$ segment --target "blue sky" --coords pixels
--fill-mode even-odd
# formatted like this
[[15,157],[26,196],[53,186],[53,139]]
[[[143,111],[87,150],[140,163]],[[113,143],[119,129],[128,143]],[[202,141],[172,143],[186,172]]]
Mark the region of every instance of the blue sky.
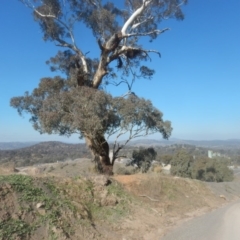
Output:
[[[134,84],[133,90],[137,95],[151,100],[155,106],[164,113],[164,119],[171,121],[173,128],[172,137],[176,138],[196,140],[231,139],[240,138],[240,40],[240,0],[220,0],[198,1],[189,0],[189,4],[184,9],[185,17],[184,21],[169,20],[162,22],[160,28],[168,27],[172,29],[163,34],[151,44],[146,41],[146,48],[155,49],[161,52],[162,57],[152,56],[151,66],[157,71],[152,80],[140,80]],[[23,95],[25,91],[32,91],[37,85],[40,78],[57,74],[51,72],[45,62],[58,51],[52,42],[43,42],[41,31],[37,23],[33,21],[31,11],[16,0],[2,0],[0,11],[1,32],[0,45],[1,54],[0,63],[0,142],[15,141],[43,141],[58,140],[68,142],[78,142],[78,137],[74,136],[70,138],[62,137],[55,135],[41,135],[33,130],[27,115],[23,118],[19,116],[16,110],[10,107],[9,102],[11,97]],[[80,29],[76,29],[76,33],[85,50],[94,55],[96,51],[91,47],[97,45],[95,39]],[[113,88],[109,89],[114,95],[119,94],[119,89]],[[154,138],[161,139],[161,135],[155,135]]]

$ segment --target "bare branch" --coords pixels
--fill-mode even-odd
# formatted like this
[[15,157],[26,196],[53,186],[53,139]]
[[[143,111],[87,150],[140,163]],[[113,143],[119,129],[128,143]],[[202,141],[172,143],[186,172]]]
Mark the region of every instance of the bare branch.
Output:
[[135,36],[148,36],[154,34],[160,35],[161,34],[168,30],[171,30],[168,28],[164,28],[166,29],[158,30],[159,29],[155,30],[151,31],[152,32],[142,33],[134,33],[126,34],[125,33],[124,38],[127,38]]
[[39,16],[48,18],[52,18],[56,19],[58,18],[54,15],[49,14],[45,15],[47,14],[43,14],[40,12],[34,7],[33,6],[33,11],[39,15]]
[[160,200],[154,199],[146,195],[138,195],[141,197],[145,197],[152,201],[156,201],[155,202]]
[[182,2],[177,5],[177,7],[179,7],[185,4],[186,4],[186,0],[183,0]]
[[139,22],[135,24],[133,24],[131,28],[132,30],[138,27],[142,24],[147,22],[153,19],[153,17],[150,17],[146,19],[141,22]]
[[122,28],[121,33],[122,31],[122,36],[125,36],[126,34],[127,29],[129,28],[134,21],[147,7],[152,1],[153,0],[143,0],[143,2],[141,6],[141,7],[138,8],[129,18],[125,23]]
[[42,17],[55,18],[56,18],[56,16],[51,14],[43,14],[37,10],[34,4],[30,2],[32,1],[29,0],[20,0],[25,6],[31,9],[40,16]]
[[[155,132],[149,133],[147,126],[141,125],[140,126],[136,128],[137,127],[133,124],[132,124],[124,131],[122,131],[116,136],[113,148],[113,155],[112,162],[114,163],[115,160],[118,156],[119,151],[125,147],[132,139],[145,136],[148,135],[152,134]],[[122,144],[120,146],[119,143],[116,141],[120,138],[119,137],[127,133],[128,131],[129,133],[128,139]],[[117,133],[115,132],[110,135]],[[119,146],[116,148],[117,144]]]
[[102,5],[101,4],[99,0],[95,1],[97,0],[89,0],[90,5],[91,4],[97,8],[98,8]]
[[67,43],[67,42],[59,38],[57,38],[56,41],[57,41],[61,44],[56,44],[56,46],[65,47],[69,48],[76,52],[80,58],[80,59],[82,62],[83,67],[83,71],[87,74],[88,72],[88,68],[87,63],[85,57],[85,56],[75,45]]
[[115,86],[118,86],[123,83],[125,83],[127,85],[128,89],[129,90],[127,94],[124,94],[124,96],[129,95],[130,92],[131,94],[131,90],[133,83],[133,79],[131,84],[129,84],[129,82],[125,79],[121,80],[123,81],[117,82],[119,83],[112,81],[114,82],[111,82],[109,83]]
[[127,52],[132,50],[137,51],[143,52],[144,53],[150,58],[148,54],[149,53],[155,53],[159,55],[160,58],[161,56],[161,55],[159,51],[155,50],[146,50],[141,48],[137,48],[128,46],[122,46],[121,48],[117,50],[111,55],[107,58],[107,62],[108,64],[113,61],[117,59],[118,57],[122,55],[122,56],[126,56],[124,55],[128,53]]
[[19,0],[26,6],[33,10],[35,13],[44,18],[52,18],[62,25],[68,32],[70,36],[72,43],[72,44],[67,42],[62,39],[58,38],[54,39],[60,44],[56,44],[56,46],[65,47],[69,48],[76,52],[79,56],[81,60],[83,66],[83,70],[87,75],[88,71],[88,68],[86,60],[84,55],[81,51],[76,45],[74,35],[72,30],[67,24],[60,20],[57,16],[50,14],[44,14],[37,10],[35,6],[29,1],[31,0]]
[[76,49],[77,47],[75,41],[75,39],[71,28],[66,25],[68,24],[66,24],[57,17],[54,15],[47,15],[43,14],[40,12],[33,6],[33,8],[32,8],[34,12],[38,14],[39,16],[47,18],[53,18],[67,29],[73,44]]

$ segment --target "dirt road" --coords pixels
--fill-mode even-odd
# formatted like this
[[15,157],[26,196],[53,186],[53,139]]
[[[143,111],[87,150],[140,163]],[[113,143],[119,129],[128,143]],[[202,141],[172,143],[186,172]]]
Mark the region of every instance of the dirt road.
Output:
[[176,228],[160,240],[240,240],[240,201],[236,202],[225,206],[221,208],[202,216],[184,223],[180,226]]

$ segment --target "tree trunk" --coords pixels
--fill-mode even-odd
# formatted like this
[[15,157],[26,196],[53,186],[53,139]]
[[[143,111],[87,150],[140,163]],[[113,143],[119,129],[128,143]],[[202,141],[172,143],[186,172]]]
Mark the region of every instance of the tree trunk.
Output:
[[100,135],[95,136],[94,138],[86,135],[85,136],[86,143],[88,147],[91,151],[94,158],[95,164],[96,164],[96,168],[98,171],[100,173],[108,175],[113,175],[113,165],[111,162],[109,155],[109,147],[108,143],[105,139],[104,136],[99,134]]

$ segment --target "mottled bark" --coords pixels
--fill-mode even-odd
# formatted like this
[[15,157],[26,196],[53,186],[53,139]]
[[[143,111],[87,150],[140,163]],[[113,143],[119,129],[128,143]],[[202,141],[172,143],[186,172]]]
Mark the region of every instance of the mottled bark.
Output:
[[86,136],[85,134],[85,137],[86,143],[89,149],[90,149],[94,159],[98,172],[103,173],[101,174],[112,175],[113,173],[113,166],[110,159],[109,154],[109,146],[107,142],[104,137],[105,136],[99,135],[94,137]]

